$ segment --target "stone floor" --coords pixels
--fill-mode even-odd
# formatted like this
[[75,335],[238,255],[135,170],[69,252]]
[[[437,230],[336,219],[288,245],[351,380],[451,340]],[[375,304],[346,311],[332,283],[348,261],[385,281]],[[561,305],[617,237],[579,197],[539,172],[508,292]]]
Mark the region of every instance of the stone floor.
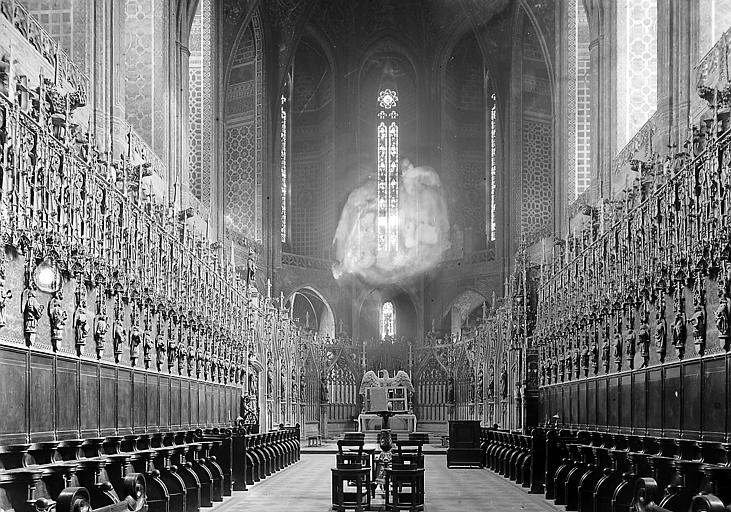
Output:
[[[551,505],[540,495],[529,495],[521,488],[488,470],[472,469],[447,469],[445,455],[430,455],[425,458],[426,472],[426,512],[488,512],[499,511],[556,512],[560,509]],[[326,512],[330,510],[330,469],[334,462],[334,456],[327,454],[303,454],[302,459],[296,464],[258,483],[245,492],[234,492],[234,496],[215,506],[212,512],[247,512],[251,511],[282,512]]]

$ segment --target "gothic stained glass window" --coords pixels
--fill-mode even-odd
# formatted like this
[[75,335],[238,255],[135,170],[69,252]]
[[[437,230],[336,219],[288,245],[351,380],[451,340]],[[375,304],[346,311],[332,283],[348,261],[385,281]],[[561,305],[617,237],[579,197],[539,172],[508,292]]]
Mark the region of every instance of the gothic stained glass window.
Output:
[[496,234],[496,221],[495,217],[496,205],[496,164],[496,119],[497,111],[495,94],[491,94],[490,125],[490,221],[489,240],[494,241]]
[[378,251],[388,252],[398,250],[399,231],[398,224],[399,190],[399,154],[398,97],[396,91],[389,89],[385,89],[379,92],[378,102],[379,106],[377,134],[377,145],[378,149],[377,162],[377,201],[378,215],[377,219]]
[[287,233],[288,221],[287,217],[288,205],[288,153],[287,149],[288,137],[287,131],[288,125],[287,109],[288,105],[287,96],[281,95],[280,120],[281,124],[280,133],[280,169],[281,183],[280,187],[281,197],[281,217],[280,238],[282,243],[287,243]]
[[381,318],[381,338],[383,339],[387,336],[393,337],[395,334],[394,330],[395,322],[395,313],[392,301],[391,303],[389,300],[382,305]]

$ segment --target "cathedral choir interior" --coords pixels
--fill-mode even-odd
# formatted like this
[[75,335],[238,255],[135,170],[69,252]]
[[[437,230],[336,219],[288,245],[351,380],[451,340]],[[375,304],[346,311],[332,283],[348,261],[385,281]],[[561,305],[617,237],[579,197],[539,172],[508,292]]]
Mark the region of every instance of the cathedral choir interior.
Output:
[[0,512],[317,512],[340,511],[731,512],[731,0],[0,0]]

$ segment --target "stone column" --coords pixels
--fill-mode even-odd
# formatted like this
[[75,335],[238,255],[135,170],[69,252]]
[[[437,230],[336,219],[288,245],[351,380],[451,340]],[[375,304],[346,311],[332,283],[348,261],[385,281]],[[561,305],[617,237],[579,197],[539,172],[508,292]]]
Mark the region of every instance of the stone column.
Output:
[[91,47],[92,61],[89,67],[89,72],[92,91],[91,119],[89,129],[95,136],[97,147],[102,151],[106,151],[110,144],[110,91],[109,86],[113,70],[110,59],[111,54],[110,39],[109,33],[111,28],[112,10],[112,0],[95,1],[89,0],[89,7],[91,19],[92,35],[89,39]]

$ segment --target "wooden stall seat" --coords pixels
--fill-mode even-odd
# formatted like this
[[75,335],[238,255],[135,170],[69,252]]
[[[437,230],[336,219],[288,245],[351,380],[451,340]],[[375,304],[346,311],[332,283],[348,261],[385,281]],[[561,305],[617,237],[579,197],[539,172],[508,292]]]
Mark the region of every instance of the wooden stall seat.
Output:
[[589,512],[636,512],[640,511],[671,512],[731,510],[731,444],[719,442],[631,435],[619,433],[547,429],[539,428],[527,436],[520,433],[485,429],[481,435],[487,468],[529,488],[533,492],[544,493],[546,498],[570,511]]

